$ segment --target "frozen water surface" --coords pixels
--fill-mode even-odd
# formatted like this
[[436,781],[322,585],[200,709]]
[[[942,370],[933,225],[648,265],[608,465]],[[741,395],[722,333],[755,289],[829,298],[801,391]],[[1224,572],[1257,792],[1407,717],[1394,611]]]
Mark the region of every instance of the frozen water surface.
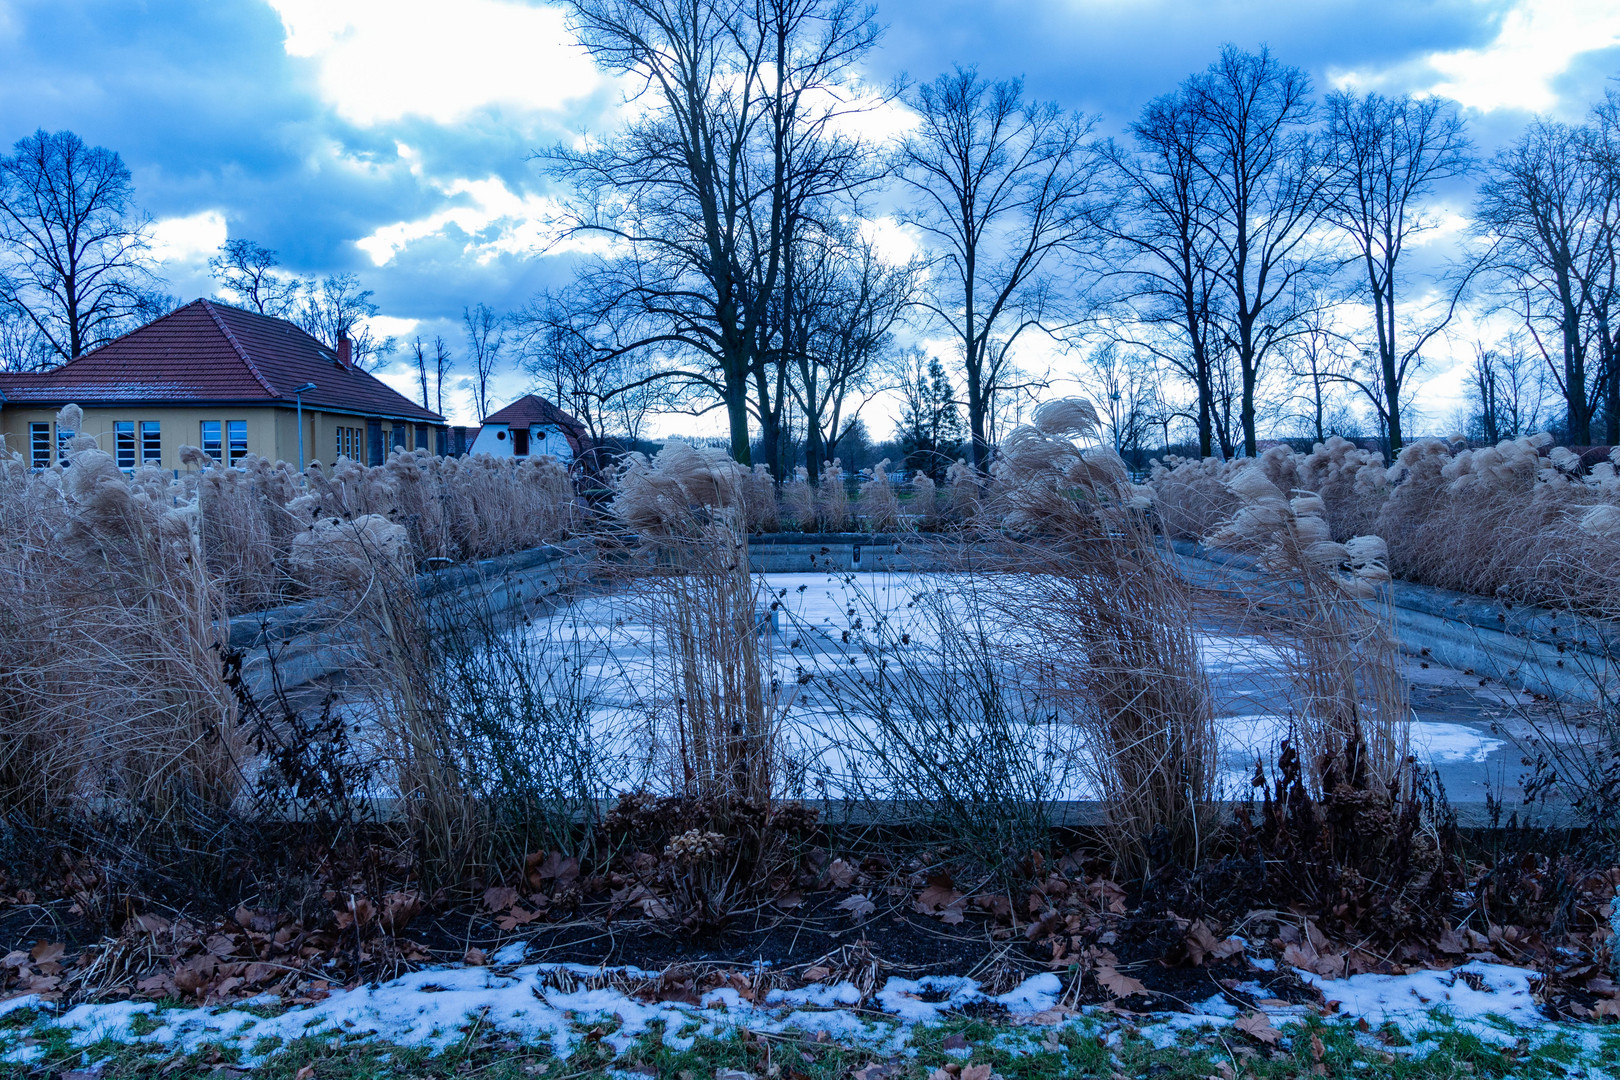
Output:
[[[880,658],[925,669],[942,663],[941,633],[960,633],[963,625],[993,641],[1023,639],[1024,629],[996,612],[993,595],[987,604],[974,602],[973,590],[995,590],[996,579],[942,574],[834,573],[760,574],[760,617],[772,630],[764,636],[786,712],[785,741],[800,763],[835,780],[877,733],[848,700],[834,708],[826,689],[831,674],[834,682],[871,671]],[[524,629],[526,647],[550,655],[565,649],[580,663],[600,738],[626,760],[647,761],[644,748],[657,739],[660,717],[671,709],[664,644],[656,626],[656,581],[645,590],[582,596]],[[1216,692],[1223,783],[1241,790],[1252,775],[1256,756],[1269,761],[1289,731],[1287,682],[1282,656],[1275,646],[1258,637],[1206,629],[1197,633],[1198,648]],[[1411,748],[1419,760],[1440,769],[1450,790],[1481,784],[1490,765],[1499,767],[1506,745],[1487,726],[1419,713],[1412,726]],[[1426,683],[1462,687],[1478,680],[1431,666],[1422,673]],[[1051,797],[1083,799],[1092,795],[1079,777],[1069,775]],[[1051,759],[1054,741],[1031,739],[1030,760]],[[646,778],[623,775],[614,786],[630,786]]]

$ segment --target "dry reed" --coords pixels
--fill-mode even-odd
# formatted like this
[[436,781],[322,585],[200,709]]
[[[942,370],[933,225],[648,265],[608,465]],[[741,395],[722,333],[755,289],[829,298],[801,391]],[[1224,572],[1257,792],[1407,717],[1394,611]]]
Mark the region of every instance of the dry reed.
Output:
[[205,571],[193,506],[172,506],[165,491],[153,498],[151,476],[134,485],[90,439],[75,440],[70,467],[31,472],[18,455],[0,449],[0,816],[6,829],[32,830],[53,819],[118,822],[124,872],[133,877],[167,868],[138,864],[145,840],[171,851],[197,821],[216,822],[228,815],[241,789],[242,732],[221,665],[223,600]]
[[980,516],[999,520],[1001,527],[983,540],[995,549],[1003,577],[993,595],[1009,624],[1021,628],[1008,650],[1022,670],[1084,730],[1083,770],[1109,809],[1108,841],[1121,868],[1146,871],[1154,858],[1195,866],[1214,837],[1218,750],[1210,693],[1194,637],[1194,590],[1177,571],[1145,515],[1149,496],[1131,483],[1123,462],[1109,448],[1079,445],[1095,437],[1096,419],[1088,403],[1073,399],[1045,404],[1035,412],[1034,424],[1013,431],[993,469],[997,491]]
[[1258,462],[1234,471],[1225,483],[1240,502],[1234,515],[1205,540],[1210,546],[1247,553],[1252,571],[1232,574],[1231,589],[1250,604],[1250,623],[1279,648],[1294,691],[1295,744],[1307,766],[1306,785],[1319,797],[1331,765],[1355,788],[1372,786],[1393,796],[1400,794],[1409,745],[1411,710],[1387,593],[1386,546],[1377,536],[1360,536],[1343,543],[1332,540],[1323,500],[1309,492],[1287,499]]

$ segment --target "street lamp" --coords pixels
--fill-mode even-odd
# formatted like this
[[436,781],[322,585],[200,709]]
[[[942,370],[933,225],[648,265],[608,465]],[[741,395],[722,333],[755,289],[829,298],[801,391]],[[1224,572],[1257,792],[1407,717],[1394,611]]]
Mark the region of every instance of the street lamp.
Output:
[[301,397],[302,393],[316,390],[317,386],[312,381],[307,383],[293,390],[297,411],[297,418],[300,474],[305,470],[305,462],[304,429],[302,423],[302,412]]

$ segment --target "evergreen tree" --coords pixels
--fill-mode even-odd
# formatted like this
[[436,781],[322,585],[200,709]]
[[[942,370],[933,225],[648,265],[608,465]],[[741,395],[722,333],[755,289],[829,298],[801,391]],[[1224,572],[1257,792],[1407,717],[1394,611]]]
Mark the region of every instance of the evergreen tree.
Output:
[[918,363],[913,378],[907,382],[898,435],[905,457],[906,469],[922,471],[937,481],[942,481],[948,467],[963,453],[963,425],[954,389],[942,363],[936,358],[930,358],[925,371]]

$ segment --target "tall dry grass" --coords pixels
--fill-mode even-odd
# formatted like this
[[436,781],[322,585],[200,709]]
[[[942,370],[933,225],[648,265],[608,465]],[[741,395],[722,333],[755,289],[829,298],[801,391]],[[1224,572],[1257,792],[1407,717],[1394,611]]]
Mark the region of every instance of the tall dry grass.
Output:
[[1098,421],[1088,402],[1071,399],[1045,403],[1034,413],[1034,423],[1011,433],[993,469],[996,492],[979,516],[1000,526],[984,536],[1004,574],[992,596],[1008,624],[1019,628],[1008,650],[1024,674],[1085,731],[1082,768],[1109,813],[1108,839],[1123,870],[1147,870],[1155,858],[1195,866],[1215,839],[1218,749],[1211,697],[1194,634],[1195,590],[1176,569],[1147,517],[1148,493],[1132,484],[1123,461],[1108,447],[1094,445]]
[[876,533],[891,532],[900,526],[900,504],[887,470],[891,462],[886,458],[864,471],[860,487],[859,510],[867,528]]
[[[301,476],[290,466],[249,455],[238,468],[222,468],[192,450],[187,457],[205,467],[184,483],[195,486],[209,568],[238,609],[249,609],[286,601],[313,587],[296,572],[295,561],[309,566],[308,552],[318,534],[348,522],[377,536],[383,524],[403,530],[403,555],[419,565],[484,558],[531,548],[565,535],[585,518],[568,470],[551,458],[499,459],[483,455],[465,459],[432,457],[425,451],[396,451],[383,466],[367,467],[342,458],[329,471],[316,462]],[[294,546],[302,546],[305,555],[294,557]],[[337,536],[355,531],[344,525]]]
[[1387,546],[1377,536],[1360,536],[1343,543],[1333,540],[1322,498],[1306,492],[1288,498],[1258,461],[1234,471],[1225,482],[1238,501],[1237,511],[1205,540],[1211,546],[1245,553],[1250,569],[1233,573],[1229,586],[1249,604],[1248,622],[1280,650],[1293,688],[1294,743],[1307,767],[1307,787],[1320,797],[1331,765],[1355,788],[1370,787],[1393,796],[1401,793],[1410,740],[1411,707],[1387,594]]
[[[165,486],[149,475],[131,482],[89,438],[75,441],[70,468],[33,472],[17,454],[0,448],[0,825],[13,858],[27,859],[49,853],[33,836],[56,821],[63,828],[88,828],[94,823],[112,872],[133,879],[169,872],[202,830],[227,818],[242,787],[243,732],[222,665],[224,598],[206,571],[193,505],[172,506]],[[77,431],[74,417],[64,416],[61,425]]]
[[672,790],[705,800],[747,802],[767,807],[778,793],[781,723],[793,694],[775,683],[770,654],[771,640],[759,625],[769,603],[750,569],[746,538],[748,492],[755,477],[721,453],[673,443],[652,459],[632,458],[619,474],[612,512],[633,533],[639,547],[626,550],[621,575],[633,582],[662,647],[657,681],[665,693],[662,740],[672,750]]
[[[1549,448],[1547,436],[1519,437],[1481,448],[1432,439],[1413,442],[1387,467],[1379,456],[1335,437],[1304,454],[1273,448],[1259,459],[1268,479],[1282,490],[1311,492],[1320,499],[1330,538],[1342,542],[1356,535],[1377,535],[1387,543],[1390,572],[1406,580],[1520,603],[1568,607],[1604,618],[1620,618],[1620,584],[1598,536],[1583,525],[1589,514],[1620,508],[1620,476],[1612,459],[1587,466],[1569,449]],[[1171,537],[1202,540],[1239,508],[1226,482],[1256,463],[1169,459],[1155,465],[1151,480],[1158,515]]]

